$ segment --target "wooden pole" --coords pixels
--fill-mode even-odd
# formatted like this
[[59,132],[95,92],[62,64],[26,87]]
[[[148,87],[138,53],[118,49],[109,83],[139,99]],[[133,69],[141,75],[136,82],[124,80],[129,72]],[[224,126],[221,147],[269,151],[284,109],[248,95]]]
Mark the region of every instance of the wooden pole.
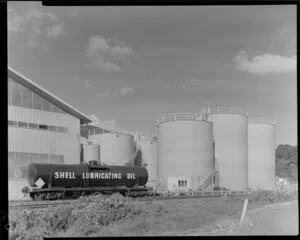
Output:
[[243,208],[240,220],[241,224],[242,223],[245,217],[248,203],[248,199],[246,198],[244,202]]

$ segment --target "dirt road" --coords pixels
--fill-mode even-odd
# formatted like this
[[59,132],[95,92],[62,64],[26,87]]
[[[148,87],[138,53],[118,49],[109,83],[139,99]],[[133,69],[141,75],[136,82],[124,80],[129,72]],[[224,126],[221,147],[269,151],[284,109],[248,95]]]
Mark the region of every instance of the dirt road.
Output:
[[242,225],[240,229],[235,235],[299,235],[299,230],[298,201],[289,202],[269,205],[269,206],[262,208],[251,210],[246,214],[253,222],[253,226],[246,225]]
[[209,230],[209,228],[198,228],[192,229],[185,231],[169,233],[164,235],[183,236],[211,236],[246,235],[298,235],[299,231],[298,208],[298,200],[293,201],[273,204],[248,210],[246,216],[245,220],[241,225],[239,221],[241,211],[231,217],[223,219],[212,225],[210,224],[213,229]]

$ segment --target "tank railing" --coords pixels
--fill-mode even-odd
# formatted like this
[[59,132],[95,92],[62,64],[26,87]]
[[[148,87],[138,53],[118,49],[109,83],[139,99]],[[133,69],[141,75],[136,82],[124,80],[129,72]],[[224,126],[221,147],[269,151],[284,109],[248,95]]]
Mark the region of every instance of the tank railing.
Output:
[[208,108],[208,112],[210,112],[210,114],[228,114],[226,113],[234,114],[238,114],[248,116],[248,112],[243,110],[243,109],[236,107],[210,107],[212,108]]
[[136,131],[135,136],[135,140],[138,141],[136,140],[147,141],[155,141],[156,137],[153,133],[152,135],[147,132],[143,131]]
[[275,125],[277,124],[273,121],[269,119],[261,118],[249,118],[248,121],[249,124],[266,124]]
[[164,115],[159,119],[157,121],[158,125],[160,123],[171,121],[189,120],[208,120],[209,118],[209,114],[206,112],[202,111],[201,113],[175,113]]
[[88,136],[90,136],[100,134],[111,133],[115,133],[119,134],[117,133],[123,134],[134,135],[134,133],[135,132],[124,129],[116,128],[105,128],[107,129],[101,128],[93,128],[88,131]]
[[254,191],[250,189],[245,189],[237,191],[228,190],[228,189],[221,188],[221,190],[214,190],[213,188],[210,190],[206,190],[203,188],[199,190],[188,189],[184,190],[177,189],[172,191],[168,190],[164,187],[157,187],[155,188],[154,189],[155,193],[160,193],[166,196],[172,197],[177,195],[178,196],[182,194],[186,196],[204,196],[202,197],[209,196],[219,197],[224,196],[247,196],[251,195],[255,192]]

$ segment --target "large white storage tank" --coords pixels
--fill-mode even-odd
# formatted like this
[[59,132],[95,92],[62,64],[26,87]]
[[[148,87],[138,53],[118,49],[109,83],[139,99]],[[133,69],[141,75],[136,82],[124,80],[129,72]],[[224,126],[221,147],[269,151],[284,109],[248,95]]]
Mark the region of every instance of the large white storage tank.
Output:
[[212,116],[213,126],[213,135],[215,143],[215,155],[217,159],[217,164],[219,168],[220,178],[220,186],[236,191],[242,190],[248,187],[248,147],[248,113],[239,108],[233,108],[217,107],[208,109]]
[[133,164],[135,154],[134,149],[135,144],[133,135],[122,133],[104,131],[103,129],[93,129],[89,131],[88,140],[96,144],[100,145],[100,155],[101,163],[104,164],[118,165]]
[[248,121],[248,184],[250,188],[257,189],[273,190],[276,185],[276,175],[275,138],[275,123],[272,121],[264,119],[250,118]]
[[140,166],[146,166],[147,171],[148,169],[148,174],[149,176],[147,185],[150,186],[156,186],[157,182],[157,139],[146,136],[144,136],[136,140],[137,144],[138,145],[140,150],[136,158],[136,162],[135,165]]
[[210,175],[213,167],[213,146],[212,123],[205,117],[200,114],[188,113],[175,113],[164,116],[158,120],[158,182],[166,187],[171,191],[177,188],[184,190],[189,189],[196,189],[203,180]]
[[97,161],[98,164],[100,164],[100,146],[97,144],[84,144],[83,147],[83,154],[84,152],[83,160],[86,162],[93,161]]

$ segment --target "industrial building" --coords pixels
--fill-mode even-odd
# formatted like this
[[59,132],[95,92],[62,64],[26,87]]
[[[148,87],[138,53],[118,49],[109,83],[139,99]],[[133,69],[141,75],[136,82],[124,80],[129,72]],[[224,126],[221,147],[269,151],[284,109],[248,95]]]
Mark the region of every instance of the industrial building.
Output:
[[249,118],[248,123],[248,184],[250,188],[254,189],[258,189],[273,190],[276,185],[276,164],[275,153],[276,149],[275,142],[275,124],[273,121],[265,119]]
[[162,116],[157,122],[157,136],[143,135],[138,132],[130,131],[123,129],[114,121],[102,121],[94,114],[87,116],[11,68],[8,68],[8,127],[9,199],[18,199],[23,198],[21,190],[27,183],[26,178],[27,168],[30,163],[43,163],[72,164],[82,162],[96,161],[103,165],[118,165],[143,166],[147,168],[149,176],[147,186],[151,187],[162,186],[169,191],[184,191],[204,189],[211,189],[216,186],[236,191],[241,191],[249,187],[253,189],[259,188],[271,190],[275,187],[275,123],[269,120],[248,118],[248,113],[240,108],[211,108],[203,109],[198,113],[174,113]]
[[9,181],[9,199],[16,199],[24,197],[21,192],[22,187],[27,186],[26,175],[27,171],[27,167],[31,162],[40,163],[71,163],[79,163],[80,153],[80,125],[94,121],[92,119],[24,76],[16,71],[9,67],[8,70],[8,149]]

